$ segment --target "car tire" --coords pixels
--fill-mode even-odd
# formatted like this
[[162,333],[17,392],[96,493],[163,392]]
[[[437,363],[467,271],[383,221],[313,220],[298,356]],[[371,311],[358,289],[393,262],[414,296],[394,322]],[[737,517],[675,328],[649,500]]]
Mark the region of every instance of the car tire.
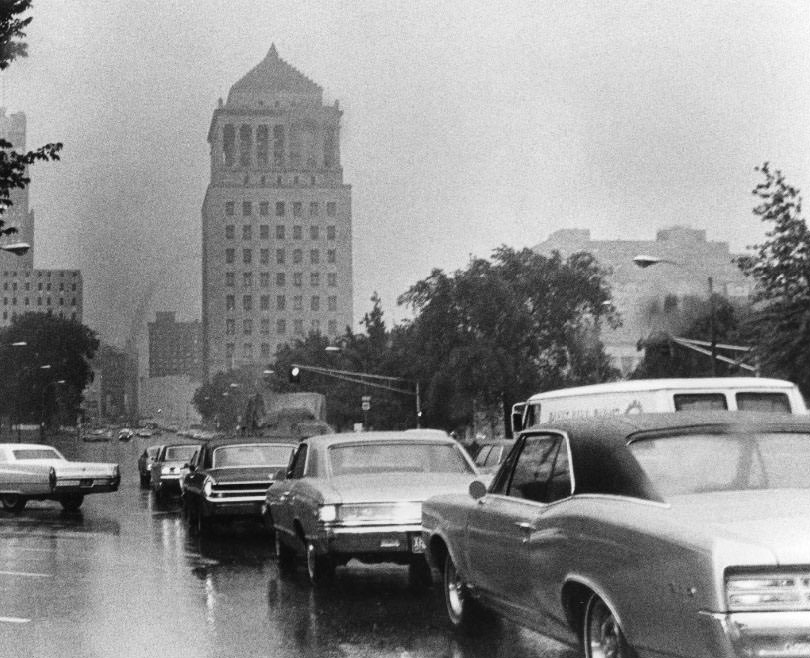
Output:
[[448,617],[451,624],[455,629],[470,631],[480,630],[486,626],[484,622],[489,621],[489,617],[476,601],[472,597],[469,590],[457,570],[450,554],[445,557],[442,573],[442,580],[444,596]]
[[150,477],[142,474],[140,476],[140,485],[142,489],[146,489],[150,487]]
[[319,586],[329,581],[334,576],[335,564],[331,556],[327,555],[318,554],[316,546],[311,542],[305,542],[305,553],[307,570],[310,582],[315,586]]
[[19,494],[5,494],[0,497],[0,503],[5,510],[14,513],[18,513],[23,510],[27,503],[27,499]]
[[585,658],[635,658],[635,653],[629,645],[618,621],[610,609],[598,595],[593,594],[587,602],[584,613],[583,626],[583,646]]
[[70,494],[63,497],[59,501],[63,509],[67,512],[77,512],[83,503],[84,498],[84,494]]
[[412,587],[421,589],[430,587],[433,583],[433,576],[431,568],[424,558],[419,557],[409,563],[408,568],[409,583]]
[[291,573],[295,567],[295,555],[294,551],[284,544],[278,531],[275,532],[274,541],[275,555],[277,562],[277,566],[280,572],[287,573]]

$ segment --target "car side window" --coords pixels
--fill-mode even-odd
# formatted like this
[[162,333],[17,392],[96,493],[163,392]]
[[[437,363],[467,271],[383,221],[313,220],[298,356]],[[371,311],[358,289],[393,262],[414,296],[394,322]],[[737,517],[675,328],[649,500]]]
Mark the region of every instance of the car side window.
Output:
[[309,454],[309,459],[305,469],[304,475],[307,477],[318,477],[318,466],[317,451],[314,451]]
[[293,479],[298,479],[303,477],[308,447],[306,443],[301,443],[297,449],[293,457],[288,470],[288,478]]
[[475,464],[478,466],[484,466],[487,457],[492,450],[492,446],[484,446],[478,453],[475,459]]
[[498,465],[503,451],[505,448],[501,446],[493,446],[488,455],[483,463],[484,467],[490,467]]
[[511,496],[546,503],[569,496],[571,492],[570,477],[567,450],[563,437],[556,435],[528,436],[517,459],[507,494]]

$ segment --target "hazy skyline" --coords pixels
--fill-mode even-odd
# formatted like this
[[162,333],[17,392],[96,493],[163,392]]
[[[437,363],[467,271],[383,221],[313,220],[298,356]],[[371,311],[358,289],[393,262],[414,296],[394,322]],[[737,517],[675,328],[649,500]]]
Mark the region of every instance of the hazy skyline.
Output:
[[369,309],[371,293],[379,291],[389,323],[406,315],[395,304],[397,296],[436,267],[451,271],[465,266],[471,255],[486,257],[501,243],[518,248],[536,245],[559,228],[588,228],[597,239],[653,239],[658,228],[679,224],[706,229],[708,240],[727,241],[735,252],[761,239],[764,228],[751,213],[757,165],[768,159],[804,192],[810,189],[810,154],[806,146],[810,108],[810,4],[803,2],[453,2],[449,3],[200,1],[182,3],[85,1],[35,4],[28,33],[29,55],[2,73],[2,106],[28,115],[28,147],[51,141],[65,142],[62,162],[32,167],[31,204],[36,214],[36,267],[81,269],[84,277],[84,320],[108,342],[123,343],[135,318],[145,326],[157,310],[176,310],[182,320],[200,317],[200,211],[209,175],[207,131],[217,100],[276,44],[280,56],[324,88],[325,102],[339,100],[343,111],[341,146],[345,182],[352,184],[356,319]]

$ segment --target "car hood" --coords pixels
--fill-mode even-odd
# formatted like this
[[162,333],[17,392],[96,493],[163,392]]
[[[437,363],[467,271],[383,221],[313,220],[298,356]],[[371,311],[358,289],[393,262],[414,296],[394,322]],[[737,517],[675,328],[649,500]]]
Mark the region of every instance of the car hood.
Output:
[[688,526],[717,542],[723,542],[744,545],[770,553],[775,564],[794,564],[810,562],[810,516],[807,511],[810,507],[810,490],[801,489],[706,493],[671,497],[668,501],[674,514],[684,526]]
[[466,493],[470,484],[477,476],[471,473],[385,473],[359,476],[353,475],[333,477],[328,482],[331,495],[324,491],[324,499],[337,503],[411,501],[423,501],[435,495],[451,493]]
[[270,481],[274,479],[276,474],[279,470],[284,469],[287,465],[265,465],[261,466],[241,467],[229,467],[209,469],[206,473],[215,481],[219,483],[224,482],[244,482],[265,480]]

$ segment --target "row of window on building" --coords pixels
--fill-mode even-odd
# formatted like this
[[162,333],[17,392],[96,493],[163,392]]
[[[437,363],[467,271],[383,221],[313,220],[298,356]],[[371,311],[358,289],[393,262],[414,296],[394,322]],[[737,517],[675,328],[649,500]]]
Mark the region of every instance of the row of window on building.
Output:
[[[263,311],[269,311],[271,304],[271,295],[261,295],[259,298],[259,309]],[[309,309],[316,312],[320,311],[322,306],[320,296],[315,295],[310,297],[309,302]],[[287,310],[287,296],[283,295],[277,295],[276,298],[275,310],[282,311]],[[228,294],[225,298],[225,305],[226,311],[232,311],[236,310],[236,295]],[[243,295],[242,300],[242,310],[248,311],[252,311],[254,307],[252,295]],[[303,295],[294,295],[292,298],[291,310],[303,310]],[[327,311],[337,311],[337,296],[327,296]]]
[[[76,322],[78,315],[76,311],[71,311],[69,316],[65,314],[64,310],[59,310],[57,314],[59,318],[64,318],[68,317],[72,320]],[[2,319],[5,321],[9,320],[9,318],[13,319],[18,316],[18,312],[9,312],[4,310],[2,313]],[[47,311],[47,315],[53,315],[53,309],[48,308]]]
[[[270,249],[266,248],[259,249],[259,264],[266,265],[270,263]],[[275,249],[275,263],[282,265],[287,263],[287,255],[285,249]],[[248,265],[252,264],[253,260],[253,250],[249,248],[244,248],[241,255],[242,263]],[[320,264],[321,260],[321,252],[317,249],[311,249],[309,252],[309,261],[311,265]],[[236,250],[233,248],[225,248],[225,264],[234,264],[236,259]],[[292,250],[292,263],[297,264],[303,263],[303,257],[304,251],[299,248]],[[336,249],[330,249],[326,251],[326,262],[332,264],[336,263]]]
[[[304,202],[300,201],[289,202],[283,201],[275,201],[274,211],[275,217],[286,217],[289,210],[293,217],[303,217],[304,211]],[[270,216],[270,201],[262,201],[255,203],[251,201],[241,201],[241,216],[252,216],[255,208],[260,216]],[[310,217],[319,217],[321,212],[321,202],[311,201],[308,207]],[[326,216],[334,218],[337,214],[337,202],[330,201],[325,203]],[[226,216],[236,216],[236,201],[226,201],[224,205],[224,212]]]
[[[10,305],[15,306],[18,304],[18,297],[3,297],[3,305],[6,306]],[[24,297],[22,306],[32,306],[32,299],[28,297]],[[52,306],[52,301],[50,296],[44,298],[44,306]],[[43,306],[43,297],[36,297],[36,306]],[[59,306],[65,306],[65,297],[59,297]],[[75,307],[77,304],[77,300],[75,296],[71,300],[69,305]]]
[[[242,272],[242,284],[243,288],[252,288],[254,284],[254,279],[253,272]],[[270,272],[261,272],[259,275],[259,287],[264,288],[270,287]],[[275,287],[284,287],[287,283],[287,276],[285,272],[277,272],[275,275]],[[225,287],[235,287],[236,283],[236,272],[225,272]],[[309,277],[310,287],[318,287],[321,283],[321,273],[317,272],[311,272]],[[300,272],[294,272],[292,278],[292,285],[296,287],[303,287],[304,273]],[[326,274],[327,287],[337,287],[337,273],[330,272]]]
[[[252,225],[246,224],[242,226],[242,240],[248,241],[253,239],[253,229]],[[270,226],[266,224],[259,225],[259,240],[270,240]],[[275,234],[276,240],[286,240],[286,230],[285,225],[275,225]],[[236,234],[235,225],[229,224],[225,226],[224,234],[226,239],[231,240],[235,239]],[[319,240],[321,235],[320,226],[314,225],[310,227],[309,234],[310,240]],[[300,225],[293,225],[292,239],[297,240],[303,240],[303,227]],[[326,239],[333,242],[336,238],[336,228],[333,224],[326,227]]]
[[[254,331],[254,326],[253,319],[249,318],[242,319],[242,335],[252,335]],[[277,318],[275,321],[276,334],[283,335],[287,333],[287,318]],[[299,335],[304,333],[304,321],[301,317],[292,320],[293,328],[293,333]],[[236,334],[236,321],[233,319],[226,319],[225,324],[225,335],[232,336]],[[269,335],[271,322],[269,318],[262,318],[260,321],[259,333],[262,335]],[[327,323],[328,330],[329,335],[335,335],[337,331],[337,320],[331,318]],[[310,327],[311,331],[320,331],[321,325],[319,318],[310,320]]]
[[[254,359],[254,344],[246,341],[242,346],[241,358],[246,361],[250,361]],[[304,322],[300,319],[293,320],[292,333],[299,336],[304,335],[305,331]],[[271,344],[263,341],[260,345],[259,355],[264,359],[271,358]],[[232,342],[225,343],[225,354],[228,361],[235,359],[236,344]],[[276,328],[278,336],[287,334],[287,324],[285,319],[278,319]],[[333,336],[337,336],[337,321],[331,319],[328,323],[328,335]],[[319,333],[322,329],[319,320],[312,320],[309,326],[311,332]]]
[[[40,281],[37,285],[37,291],[52,291],[52,285],[50,281],[44,282]],[[4,281],[3,286],[3,290],[10,290],[14,291],[18,290],[18,283],[15,281]],[[31,281],[27,281],[22,285],[25,291],[31,291]],[[66,286],[64,282],[60,282],[58,289],[62,293],[67,290]],[[77,283],[70,284],[70,290],[74,292],[77,291]]]

